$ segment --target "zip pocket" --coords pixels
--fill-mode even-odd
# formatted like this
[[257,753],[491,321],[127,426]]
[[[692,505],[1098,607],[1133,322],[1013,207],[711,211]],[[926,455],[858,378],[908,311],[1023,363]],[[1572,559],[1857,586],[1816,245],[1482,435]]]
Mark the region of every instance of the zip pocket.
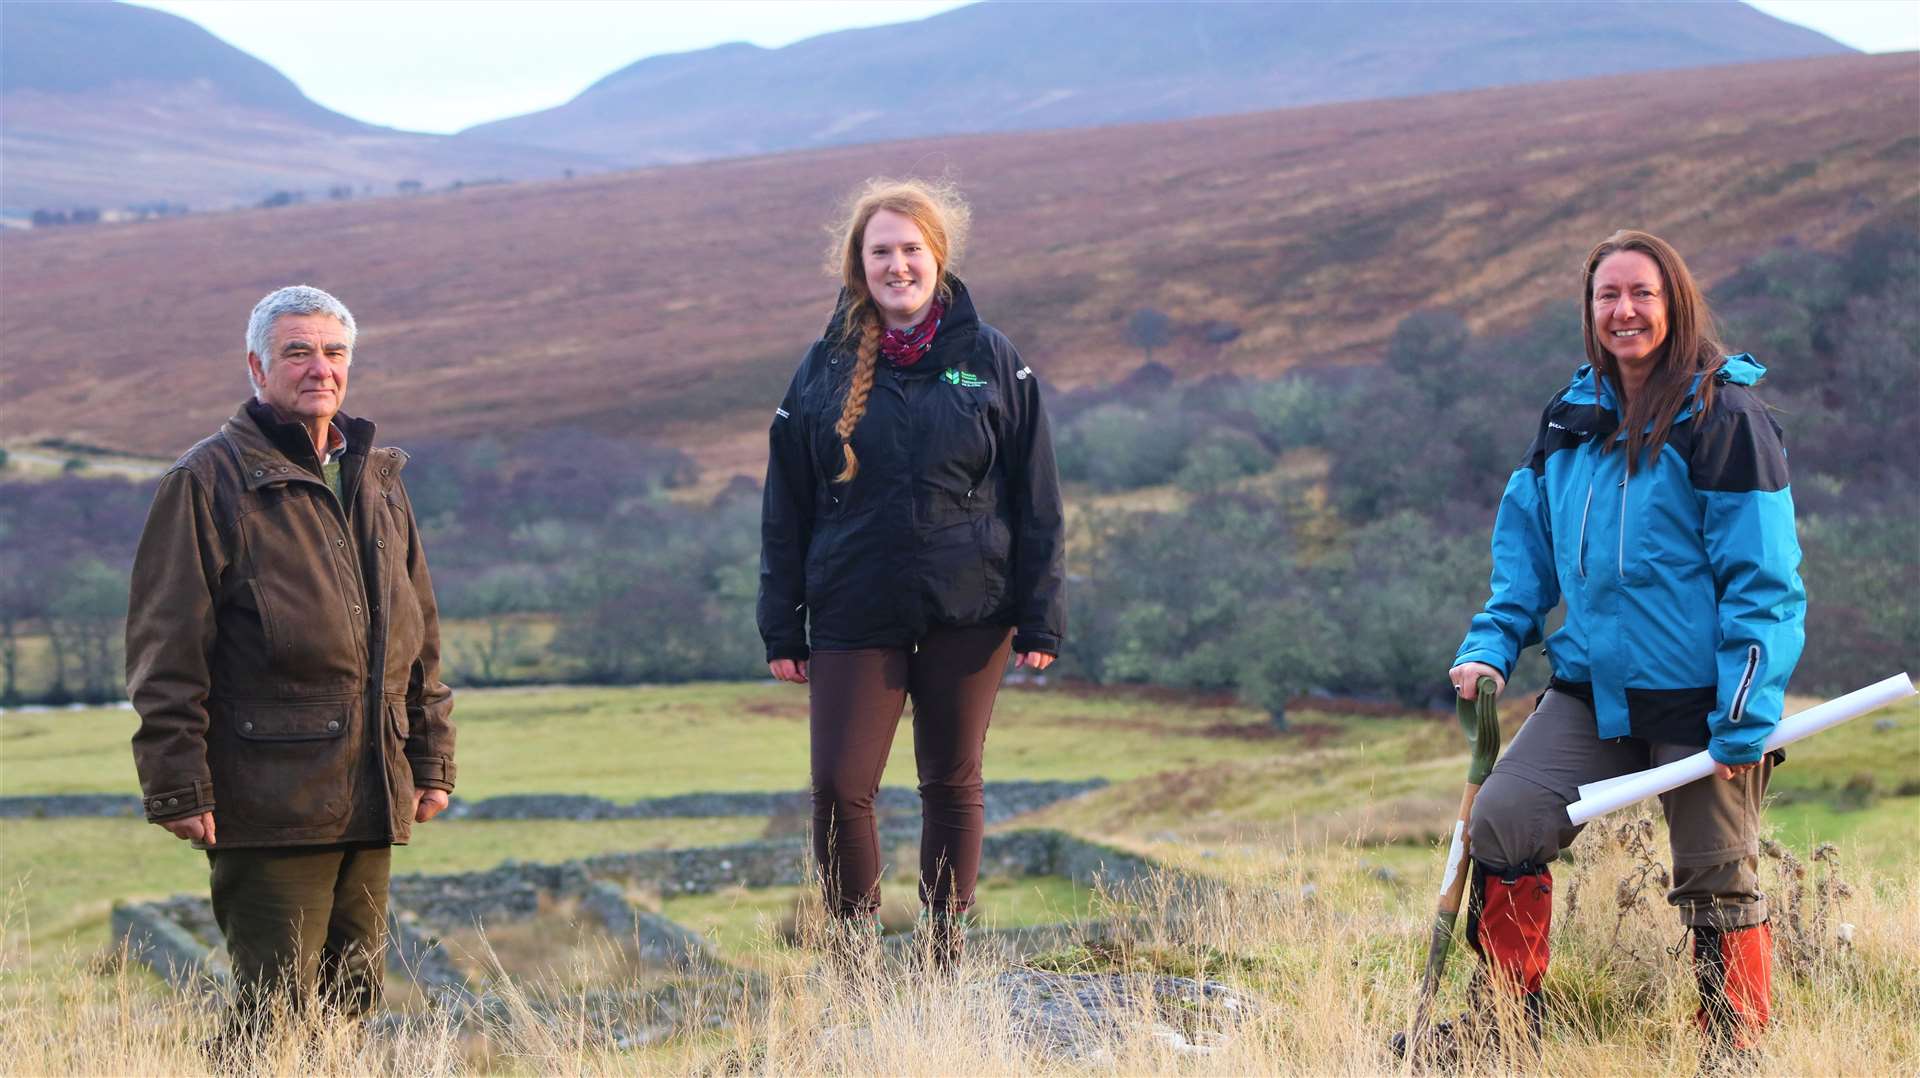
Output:
[[1579,576],[1585,578],[1586,574],[1585,565],[1585,559],[1587,548],[1587,528],[1593,496],[1593,484],[1590,478],[1588,494],[1583,509],[1581,524],[1577,547],[1577,567]]
[[1744,717],[1750,691],[1757,672],[1757,667],[1760,657],[1760,647],[1756,644],[1748,646],[1748,656],[1746,666],[1729,709],[1729,723],[1734,724],[1740,723]]
[[990,481],[994,466],[997,462],[997,442],[991,425],[987,418],[987,409],[983,406],[979,411],[980,423],[989,448],[989,454],[987,464],[979,479],[971,484],[966,494],[966,503],[971,507],[974,492]]
[[246,584],[253,598],[261,624],[263,638],[269,657],[277,654],[281,648],[281,638],[276,629],[271,609],[258,579],[249,579]]
[[1624,580],[1625,570],[1625,540],[1628,518],[1628,485],[1630,474],[1624,474],[1620,483],[1621,492],[1620,511],[1618,521],[1618,555],[1617,572],[1618,578]]

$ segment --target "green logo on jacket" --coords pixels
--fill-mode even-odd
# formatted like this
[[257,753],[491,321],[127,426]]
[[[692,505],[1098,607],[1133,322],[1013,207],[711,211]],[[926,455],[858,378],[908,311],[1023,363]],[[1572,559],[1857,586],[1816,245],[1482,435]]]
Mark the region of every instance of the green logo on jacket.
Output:
[[954,368],[948,368],[940,377],[949,384],[967,388],[977,388],[986,387],[988,383],[971,373]]

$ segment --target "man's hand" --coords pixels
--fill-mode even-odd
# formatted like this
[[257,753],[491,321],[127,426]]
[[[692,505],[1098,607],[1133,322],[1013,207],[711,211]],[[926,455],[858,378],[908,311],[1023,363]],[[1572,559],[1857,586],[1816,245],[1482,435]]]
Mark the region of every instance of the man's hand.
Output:
[[1029,668],[1037,672],[1043,671],[1055,661],[1057,657],[1049,653],[1033,651],[1017,653],[1015,663],[1016,669],[1024,667]]
[[201,841],[210,846],[216,845],[214,816],[211,811],[171,820],[158,821],[159,825],[179,839],[190,841]]
[[1724,780],[1733,780],[1758,767],[1758,762],[1732,765],[1714,761],[1715,772],[1718,777]]
[[426,823],[448,807],[449,797],[445,791],[433,788],[416,789],[414,801],[414,821]]
[[1496,695],[1504,690],[1505,678],[1498,670],[1484,663],[1470,662],[1453,666],[1449,672],[1449,678],[1459,698],[1471,700],[1477,697],[1477,686],[1479,678],[1484,676],[1494,678]]
[[768,662],[770,672],[778,681],[800,684],[808,684],[808,660],[777,659]]

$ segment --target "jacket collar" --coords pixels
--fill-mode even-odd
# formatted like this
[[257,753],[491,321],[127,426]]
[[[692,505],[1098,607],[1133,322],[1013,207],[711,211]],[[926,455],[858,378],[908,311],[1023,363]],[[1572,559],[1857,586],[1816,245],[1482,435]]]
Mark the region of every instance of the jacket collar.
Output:
[[[896,374],[903,378],[922,377],[939,374],[948,368],[961,364],[971,356],[980,325],[970,294],[961,279],[950,273],[943,278],[952,296],[939,330],[935,336],[928,354],[912,366],[896,369]],[[844,287],[838,297],[823,336],[836,352],[851,354],[854,346],[842,331],[844,314],[851,297]]]
[[[281,421],[271,408],[258,400],[249,398],[222,428],[238,454],[244,481],[249,490],[297,478],[318,478],[321,474],[319,460],[306,429],[299,424]],[[345,457],[363,459],[350,462],[357,465],[372,451],[375,431],[374,423],[338,413],[332,422],[346,440]],[[395,466],[402,461],[405,457],[396,457]]]
[[[1618,398],[1611,384],[1589,364],[1582,364],[1561,396],[1566,403],[1576,405],[1595,405],[1617,415],[1619,411]],[[1752,386],[1766,374],[1766,368],[1746,352],[1727,356],[1714,374],[1717,383]],[[1696,375],[1674,422],[1680,422],[1694,415],[1701,375]]]

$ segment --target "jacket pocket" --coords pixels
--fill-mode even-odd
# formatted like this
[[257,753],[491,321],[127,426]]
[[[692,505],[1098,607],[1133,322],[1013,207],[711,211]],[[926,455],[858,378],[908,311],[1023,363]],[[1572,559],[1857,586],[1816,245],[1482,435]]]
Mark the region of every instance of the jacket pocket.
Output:
[[933,619],[939,624],[966,625],[987,622],[999,611],[1006,593],[1007,569],[1006,539],[1003,527],[992,512],[968,511],[936,529],[929,538],[926,557]]
[[237,739],[232,759],[216,782],[215,794],[220,807],[231,809],[249,825],[277,828],[310,828],[334,825],[346,816],[351,804],[352,783],[349,734],[357,699],[304,704],[269,704],[235,706],[230,716]]
[[[397,672],[400,677],[399,685],[405,686],[406,666],[419,654],[425,639],[426,619],[419,595],[408,572],[406,553],[395,548],[398,544],[383,537],[379,542],[385,542],[383,572],[386,595],[386,619],[388,671],[389,685]],[[392,664],[396,662],[400,664],[397,671]]]
[[257,579],[247,580],[247,587],[253,598],[267,652],[270,657],[278,654],[281,647],[281,639],[274,621],[273,615],[262,587]]
[[332,499],[324,489],[316,494],[304,488],[297,492],[280,491],[278,499],[242,516],[240,524],[247,553],[242,569],[270,639],[269,688],[257,685],[240,686],[236,695],[296,692],[319,694],[350,691],[364,681],[363,661],[370,613],[351,533],[343,532],[337,511],[320,512],[321,498]]
[[386,716],[387,741],[385,757],[396,820],[408,822],[411,818],[415,788],[410,761],[406,754],[406,747],[410,734],[410,719],[405,700],[386,696],[381,703]]

